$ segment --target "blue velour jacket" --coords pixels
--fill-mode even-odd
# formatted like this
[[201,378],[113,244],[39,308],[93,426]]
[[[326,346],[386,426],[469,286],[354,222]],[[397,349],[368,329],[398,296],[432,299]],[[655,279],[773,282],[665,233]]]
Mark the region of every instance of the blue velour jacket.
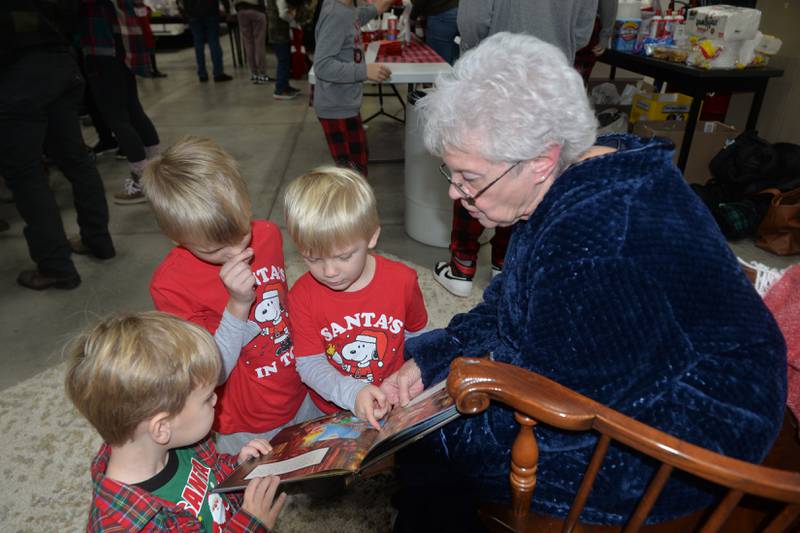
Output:
[[[761,462],[776,437],[782,422],[786,393],[786,348],[778,326],[742,271],[708,211],[692,192],[672,162],[672,148],[666,141],[623,135],[601,137],[599,143],[618,148],[617,152],[589,159],[569,167],[556,180],[528,221],[518,223],[508,247],[504,270],[484,292],[484,301],[469,312],[455,316],[447,327],[406,341],[406,355],[419,365],[426,386],[446,377],[450,361],[457,355],[479,356],[491,351],[494,359],[532,370],[642,422],[705,448],[744,460]],[[509,449],[519,428],[509,409],[494,405],[482,415],[463,418],[445,427],[427,443],[464,475],[483,499],[508,499]],[[565,517],[598,438],[592,433],[574,434],[536,425],[540,454],[532,510]],[[581,519],[593,523],[625,522],[655,472],[654,464],[616,444],[609,450]],[[650,523],[670,519],[709,504],[717,496],[708,486],[677,473],[670,481],[650,514]]]

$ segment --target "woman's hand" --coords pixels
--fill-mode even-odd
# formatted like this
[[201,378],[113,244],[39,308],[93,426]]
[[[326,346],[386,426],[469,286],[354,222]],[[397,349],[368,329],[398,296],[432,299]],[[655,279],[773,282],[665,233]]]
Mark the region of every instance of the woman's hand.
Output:
[[251,458],[268,454],[272,451],[272,447],[267,439],[254,439],[247,443],[240,451],[238,457],[238,463],[240,464]]
[[421,376],[421,371],[413,359],[409,359],[399,370],[384,380],[380,387],[385,394],[390,404],[405,407],[409,401],[418,395],[423,391],[424,387]]
[[388,413],[390,405],[387,401],[386,394],[380,389],[373,385],[365,385],[357,394],[354,408],[356,416],[362,419],[366,419],[375,429],[380,430],[380,425],[377,421],[382,418]]

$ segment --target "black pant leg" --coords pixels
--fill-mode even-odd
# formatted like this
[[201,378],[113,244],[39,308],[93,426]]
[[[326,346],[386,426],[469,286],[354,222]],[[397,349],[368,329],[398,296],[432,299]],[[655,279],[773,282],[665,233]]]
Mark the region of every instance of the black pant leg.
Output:
[[[74,59],[65,51],[42,51],[25,53],[13,64],[0,72],[0,170],[14,195],[16,207],[25,223],[24,233],[31,257],[44,274],[74,274],[76,270],[70,258],[71,252],[64,231],[59,209],[42,165],[42,151],[47,131],[49,107],[60,99],[73,83],[74,72],[69,69],[69,61]],[[74,117],[77,123],[78,107],[75,101]]]
[[144,143],[138,132],[131,123],[131,119],[128,108],[130,84],[125,72],[133,76],[121,60],[113,57],[87,56],[85,60],[87,79],[99,110],[114,133],[121,148],[129,162],[136,162],[145,160]]
[[139,135],[145,147],[152,146],[159,144],[159,138],[155,127],[150,119],[145,112],[138,97],[138,89],[136,77],[130,70],[126,68],[125,76],[128,89],[127,96],[127,108],[131,124]]
[[103,184],[94,162],[85,147],[77,115],[77,110],[84,93],[85,85],[76,64],[72,81],[59,98],[49,105],[47,111],[48,121],[45,145],[46,152],[54,158],[58,166],[72,185],[75,208],[82,241],[91,247],[102,247],[110,245],[111,241],[108,231],[109,213]]

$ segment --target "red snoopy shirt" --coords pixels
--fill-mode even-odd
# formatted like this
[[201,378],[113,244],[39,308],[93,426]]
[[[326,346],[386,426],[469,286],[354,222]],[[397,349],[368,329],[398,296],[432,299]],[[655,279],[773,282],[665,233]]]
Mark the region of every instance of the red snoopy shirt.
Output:
[[[325,354],[328,360],[340,373],[377,385],[403,365],[404,333],[419,331],[427,325],[428,317],[415,270],[403,264],[374,254],[376,265],[374,277],[365,288],[352,292],[335,291],[318,282],[307,271],[291,288],[289,300],[295,355],[299,357]],[[340,410],[338,406],[325,400],[312,391],[312,397],[319,408],[327,414]]]
[[[214,428],[222,434],[243,432],[260,433],[283,425],[294,417],[308,391],[296,371],[287,311],[287,288],[281,234],[275,223],[254,220],[251,224],[252,236],[250,246],[254,251],[251,267],[257,280],[256,297],[249,318],[260,326],[261,332],[242,349],[237,363],[225,384],[219,387]],[[184,318],[201,326],[213,334],[219,325],[230,295],[219,277],[221,265],[210,264],[197,258],[186,249],[178,246],[170,252],[156,270],[151,281],[150,291],[156,309]]]

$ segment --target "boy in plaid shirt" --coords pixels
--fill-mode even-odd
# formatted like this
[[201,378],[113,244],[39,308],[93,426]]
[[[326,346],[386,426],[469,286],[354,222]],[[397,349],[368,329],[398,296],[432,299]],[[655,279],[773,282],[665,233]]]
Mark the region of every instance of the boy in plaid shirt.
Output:
[[93,497],[87,531],[268,532],[274,525],[285,499],[285,493],[274,500],[279,481],[276,477],[253,479],[247,487],[242,499],[241,495],[212,493],[213,488],[244,460],[271,452],[267,440],[256,439],[247,444],[237,456],[219,455],[208,435],[213,421],[216,398],[214,391],[220,371],[220,357],[213,338],[200,327],[163,313],[145,312],[106,317],[72,343],[66,379],[67,395],[105,440],[92,465]]
[[391,75],[391,71],[384,65],[366,63],[360,28],[370,20],[382,14],[392,4],[392,0],[378,0],[373,4],[356,8],[353,0],[324,0],[315,31],[316,44],[314,66],[316,80],[313,97],[313,105],[326,137],[330,151],[336,164],[356,170],[366,177],[368,155],[365,132],[360,114],[363,81],[385,82]]

